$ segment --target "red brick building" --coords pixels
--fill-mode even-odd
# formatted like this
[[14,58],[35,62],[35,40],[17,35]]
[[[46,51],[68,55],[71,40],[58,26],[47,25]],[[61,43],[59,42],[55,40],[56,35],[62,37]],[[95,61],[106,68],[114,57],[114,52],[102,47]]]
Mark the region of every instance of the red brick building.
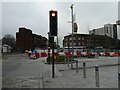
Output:
[[118,48],[118,41],[117,40],[112,38],[105,35],[96,35],[82,34],[74,34],[73,37],[74,38],[72,39],[72,35],[68,35],[64,37],[63,43],[63,47],[72,47],[72,40],[73,40],[73,45],[75,47],[81,47],[93,49],[98,47],[107,48],[111,48],[115,49],[120,48],[119,46]]
[[18,50],[22,50],[23,51],[37,48],[46,48],[47,46],[47,39],[46,38],[41,36],[41,35],[32,34],[32,31],[29,29],[23,28],[19,28],[19,32],[16,32],[16,42]]

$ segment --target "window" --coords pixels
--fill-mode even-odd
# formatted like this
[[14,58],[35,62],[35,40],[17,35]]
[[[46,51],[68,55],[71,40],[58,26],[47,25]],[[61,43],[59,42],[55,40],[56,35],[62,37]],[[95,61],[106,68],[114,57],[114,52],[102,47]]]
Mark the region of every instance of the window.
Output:
[[82,44],[83,45],[85,45],[84,41]]
[[83,40],[84,40],[83,36],[82,39]]
[[79,45],[81,45],[80,41],[78,44]]
[[76,45],[75,41],[74,43],[74,47]]
[[78,39],[79,40],[81,40],[80,36]]
[[67,42],[67,37],[66,40]]
[[66,41],[66,46],[68,46],[68,43]]
[[72,38],[68,38],[71,40],[72,40]]
[[76,37],[72,38],[75,40],[76,40]]
[[70,41],[70,46],[72,46],[72,43]]
[[108,27],[106,28],[107,30],[107,34],[108,32]]

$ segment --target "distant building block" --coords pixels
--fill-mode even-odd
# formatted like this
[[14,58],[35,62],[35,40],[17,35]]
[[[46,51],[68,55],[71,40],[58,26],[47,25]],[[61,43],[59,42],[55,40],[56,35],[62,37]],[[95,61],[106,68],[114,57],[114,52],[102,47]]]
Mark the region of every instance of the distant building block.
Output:
[[116,24],[119,25],[120,25],[120,20],[116,21]]

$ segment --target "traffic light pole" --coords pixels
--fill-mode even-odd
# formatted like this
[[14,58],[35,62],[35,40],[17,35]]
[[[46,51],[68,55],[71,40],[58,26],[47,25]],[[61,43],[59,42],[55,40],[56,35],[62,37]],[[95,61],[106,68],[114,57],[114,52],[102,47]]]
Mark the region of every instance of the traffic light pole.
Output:
[[49,23],[50,27],[50,34],[52,41],[52,78],[56,77],[55,76],[54,65],[54,36],[57,36],[57,11],[51,10],[50,12],[49,10],[49,15],[50,19],[49,17],[50,21],[50,25]]
[[52,48],[52,78],[56,77],[53,75],[55,74],[54,67],[54,37],[53,35],[53,39]]

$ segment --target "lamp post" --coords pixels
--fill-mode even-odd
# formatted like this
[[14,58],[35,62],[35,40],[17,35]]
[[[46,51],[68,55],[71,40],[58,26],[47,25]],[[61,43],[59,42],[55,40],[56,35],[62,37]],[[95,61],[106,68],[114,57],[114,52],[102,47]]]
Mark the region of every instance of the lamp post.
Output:
[[49,42],[50,38],[49,39],[50,35],[50,32],[46,33],[48,34],[48,48],[47,46],[48,50],[48,58],[47,59],[49,65],[50,63],[50,40]]
[[71,10],[71,15],[72,19],[71,17],[72,21],[72,53],[73,57],[72,55],[71,66],[71,70],[73,68],[73,64],[74,56],[74,49],[73,45],[74,47],[73,36],[73,35],[74,30],[73,32],[74,28],[73,24],[74,26],[73,21],[73,5],[75,4],[73,4],[70,6]]

